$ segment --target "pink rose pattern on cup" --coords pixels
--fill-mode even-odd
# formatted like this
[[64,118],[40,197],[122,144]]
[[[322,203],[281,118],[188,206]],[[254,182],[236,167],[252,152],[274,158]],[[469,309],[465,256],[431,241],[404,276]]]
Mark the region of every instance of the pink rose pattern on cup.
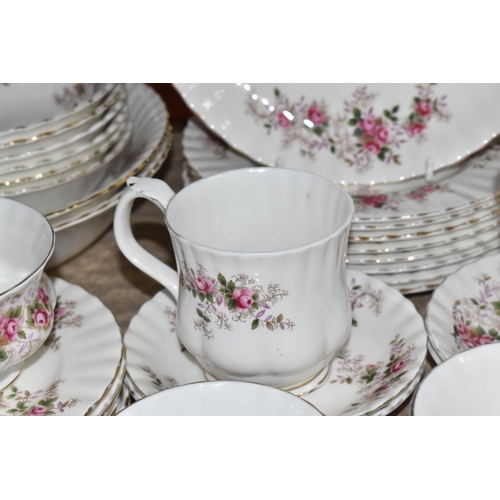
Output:
[[369,92],[367,86],[360,87],[355,90],[350,101],[344,101],[344,109],[334,116],[329,113],[326,102],[315,100],[307,101],[304,95],[294,103],[277,88],[274,89],[275,101],[270,105],[264,105],[260,100],[252,98],[253,93],[249,93],[246,111],[268,130],[268,134],[278,132],[282,134],[282,148],[286,149],[294,145],[299,145],[301,155],[314,160],[319,151],[328,151],[361,173],[371,169],[377,160],[386,164],[401,164],[401,158],[397,152],[401,145],[409,140],[426,141],[425,132],[431,120],[448,121],[451,116],[447,109],[446,95],[439,97],[435,94],[435,84],[416,85],[416,94],[409,105],[408,116],[400,117],[400,104],[395,105],[379,114],[374,113],[374,105],[377,95]]
[[20,295],[0,304],[0,364],[15,356],[27,357],[38,347],[41,339],[45,337],[47,330],[52,327],[52,309],[44,278],[25,294],[24,300]]
[[51,416],[57,413],[64,413],[65,409],[75,407],[79,401],[77,398],[71,398],[65,401],[59,400],[59,385],[65,382],[62,380],[56,380],[47,390],[39,390],[32,392],[28,390],[21,390],[15,385],[10,386],[7,391],[0,391],[0,414],[15,416]]
[[478,346],[500,341],[500,283],[494,281],[490,275],[486,274],[482,274],[473,278],[480,286],[473,296],[466,297],[455,301],[452,307],[453,325],[453,330],[452,334],[457,348],[457,352],[459,352]]
[[44,342],[43,346],[57,351],[60,347],[61,338],[60,331],[63,327],[73,327],[80,328],[84,317],[80,314],[75,314],[75,310],[77,307],[77,302],[73,300],[61,299],[61,296],[58,296],[54,310],[54,324],[51,332]]
[[195,328],[200,330],[209,338],[213,338],[213,324],[219,329],[233,330],[232,322],[249,322],[252,330],[264,326],[271,331],[278,329],[285,330],[293,329],[295,325],[292,321],[284,318],[282,314],[273,314],[272,307],[279,301],[288,295],[288,291],[281,289],[278,284],[269,284],[266,291],[261,285],[256,285],[254,280],[243,274],[232,276],[229,281],[220,272],[216,279],[208,276],[205,268],[200,263],[196,272],[184,262],[184,269],[180,274],[180,282],[182,287],[192,294],[193,298],[198,300],[196,310],[198,318],[194,320]]

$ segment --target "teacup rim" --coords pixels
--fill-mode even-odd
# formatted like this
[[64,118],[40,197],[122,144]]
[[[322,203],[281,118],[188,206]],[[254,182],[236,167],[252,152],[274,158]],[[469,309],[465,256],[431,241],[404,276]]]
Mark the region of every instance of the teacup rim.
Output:
[[[164,221],[170,231],[179,238],[195,246],[222,254],[246,256],[274,256],[286,253],[298,252],[308,248],[323,244],[324,242],[341,234],[351,225],[355,210],[354,203],[351,196],[342,185],[330,179],[315,173],[281,167],[274,167],[256,166],[242,169],[238,169],[217,173],[203,178],[186,186],[180,191],[174,194],[167,205],[164,216]],[[302,245],[277,250],[263,251],[253,251],[229,250],[203,244],[196,241],[181,234],[171,226],[168,220],[169,209],[174,199],[181,193],[194,188],[199,182],[205,182],[217,178],[230,175],[240,175],[245,172],[262,171],[274,171],[278,170],[283,171],[294,172],[294,175],[301,175],[318,178],[323,182],[333,185],[346,197],[349,206],[348,215],[345,220],[336,230],[329,233],[321,238]]]
[[33,212],[48,226],[51,239],[51,243],[46,255],[37,266],[33,269],[20,281],[5,290],[0,290],[0,299],[13,292],[14,292],[28,282],[38,273],[44,269],[52,254],[55,248],[55,232],[49,220],[38,210],[22,202],[8,198],[0,197],[0,204],[5,202],[20,205],[22,205],[25,210]]

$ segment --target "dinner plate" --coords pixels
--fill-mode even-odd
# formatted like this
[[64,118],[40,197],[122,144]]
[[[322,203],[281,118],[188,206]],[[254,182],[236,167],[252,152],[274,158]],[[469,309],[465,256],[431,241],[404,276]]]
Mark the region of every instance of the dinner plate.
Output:
[[444,361],[455,354],[477,346],[500,341],[500,255],[496,254],[479,260],[472,264],[462,267],[456,272],[448,277],[434,292],[428,305],[425,321],[430,340],[439,359]]
[[58,297],[56,308],[56,325],[42,347],[27,359],[14,380],[5,386],[0,379],[0,415],[49,416],[77,415],[81,416],[95,414],[96,409],[104,410],[108,400],[116,390],[123,365],[122,361],[124,351],[120,329],[111,312],[103,305],[101,301],[78,286],[67,282],[59,278],[52,278]]
[[175,86],[189,107],[207,127],[227,142],[231,147],[263,165],[284,167],[317,173],[345,185],[354,194],[360,185],[371,187],[375,193],[401,189],[402,180],[413,187],[425,182],[425,175],[432,170],[434,179],[442,180],[455,171],[452,167],[494,139],[499,130],[500,112],[500,84],[471,84],[349,83],[333,84],[247,83],[243,84],[225,83],[176,83]]
[[[352,333],[348,342],[342,351],[333,361],[327,378],[314,389],[301,396],[327,415],[354,415],[387,414],[395,408],[393,403],[409,396],[408,392],[420,378],[426,355],[427,337],[422,319],[411,302],[394,289],[388,287],[380,281],[353,270],[348,270],[347,274],[350,285],[350,299],[354,314]],[[139,399],[162,390],[193,382],[206,380],[203,369],[189,352],[181,345],[176,332],[176,305],[167,292],[162,290],[145,303],[131,321],[124,338],[127,356],[127,373],[125,381],[134,398]],[[300,395],[302,389],[298,388],[294,393]]]
[[[352,229],[383,229],[387,230],[405,227],[412,228],[449,220],[496,206],[500,195],[500,143],[496,141],[492,145],[464,162],[463,167],[444,182],[427,184],[416,189],[406,189],[403,184],[398,192],[374,195],[368,190],[367,194],[352,195],[355,208],[352,224]],[[182,141],[183,151],[188,163],[183,174],[187,183],[228,170],[256,166],[249,159],[231,150],[227,144],[208,130],[195,119],[190,119],[183,132]]]

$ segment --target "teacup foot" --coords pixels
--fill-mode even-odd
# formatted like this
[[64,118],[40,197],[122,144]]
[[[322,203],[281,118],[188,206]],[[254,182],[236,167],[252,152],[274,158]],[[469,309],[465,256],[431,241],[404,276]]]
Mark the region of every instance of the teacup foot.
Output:
[[[286,387],[280,387],[280,389],[291,393],[299,397],[303,397],[313,392],[321,387],[328,381],[331,369],[331,363],[330,363],[322,369],[317,375],[310,379],[300,384]],[[219,380],[211,374],[211,373],[204,369],[204,374],[207,381],[214,381]]]

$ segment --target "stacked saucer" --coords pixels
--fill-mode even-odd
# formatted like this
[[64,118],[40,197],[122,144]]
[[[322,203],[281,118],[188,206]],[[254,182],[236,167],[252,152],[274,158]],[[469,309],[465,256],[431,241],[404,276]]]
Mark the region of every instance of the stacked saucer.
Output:
[[3,374],[0,378],[0,415],[58,416],[71,415],[81,416],[88,415],[110,415],[119,410],[124,404],[123,382],[126,369],[125,352],[119,327],[110,311],[95,297],[76,285],[70,284],[59,278],[52,278],[58,296],[55,312],[55,326],[43,345],[20,366],[14,379]]
[[[498,191],[500,186],[500,141],[494,142],[448,171],[449,175],[438,182],[411,179],[409,183],[401,182],[398,190],[383,194],[358,187],[356,194],[352,194],[356,209],[351,228],[347,257],[348,267],[378,278],[406,294],[428,291],[439,285],[447,276],[463,266],[487,255],[498,253],[500,246],[500,212]],[[200,178],[230,169],[254,167],[256,163],[232,149],[222,140],[208,131],[199,121],[190,120],[183,133],[182,145],[187,162],[184,166],[183,177],[185,184]]]

